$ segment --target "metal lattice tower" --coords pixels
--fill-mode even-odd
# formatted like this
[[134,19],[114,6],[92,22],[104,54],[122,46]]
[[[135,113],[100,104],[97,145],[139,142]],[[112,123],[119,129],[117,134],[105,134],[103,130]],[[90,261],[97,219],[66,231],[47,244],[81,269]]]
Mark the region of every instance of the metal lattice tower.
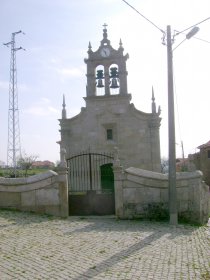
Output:
[[17,173],[17,161],[21,154],[20,134],[19,121],[18,99],[17,80],[16,56],[16,52],[22,49],[24,50],[22,47],[16,48],[15,41],[15,36],[21,33],[25,34],[21,31],[19,31],[17,32],[12,33],[11,41],[5,44],[4,45],[8,47],[11,46],[10,72],[9,95],[9,99],[8,122],[8,135],[7,158],[7,164],[10,169],[13,176],[16,177]]

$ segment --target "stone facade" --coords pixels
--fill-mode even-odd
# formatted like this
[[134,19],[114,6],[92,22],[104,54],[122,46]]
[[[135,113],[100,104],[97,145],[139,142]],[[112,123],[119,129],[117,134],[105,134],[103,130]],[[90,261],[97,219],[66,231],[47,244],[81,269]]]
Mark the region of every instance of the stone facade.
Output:
[[[126,61],[129,56],[124,54],[121,40],[120,45],[118,50],[113,49],[107,37],[107,31],[104,27],[103,34],[103,38],[97,51],[93,52],[89,43],[88,58],[84,60],[87,65],[87,83],[85,100],[86,104],[85,108],[82,108],[80,114],[72,118],[67,118],[65,100],[63,104],[62,119],[60,119],[60,125],[61,139],[60,143],[61,147],[66,149],[68,158],[82,151],[89,150],[96,152],[112,152],[116,146],[119,148],[122,162],[125,167],[133,166],[155,171],[160,171],[160,142],[159,138],[160,116],[160,110],[156,110],[154,94],[152,91],[152,113],[147,113],[137,110],[131,102],[131,94],[128,94],[127,87],[127,78]],[[104,91],[102,95],[98,94],[100,90]]]

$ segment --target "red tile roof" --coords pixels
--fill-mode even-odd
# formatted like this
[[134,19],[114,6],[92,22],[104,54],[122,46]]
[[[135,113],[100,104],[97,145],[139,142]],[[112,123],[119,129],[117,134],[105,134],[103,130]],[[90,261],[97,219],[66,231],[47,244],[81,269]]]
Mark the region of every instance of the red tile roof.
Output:
[[45,161],[36,161],[31,165],[34,167],[54,167],[54,163],[47,160]]

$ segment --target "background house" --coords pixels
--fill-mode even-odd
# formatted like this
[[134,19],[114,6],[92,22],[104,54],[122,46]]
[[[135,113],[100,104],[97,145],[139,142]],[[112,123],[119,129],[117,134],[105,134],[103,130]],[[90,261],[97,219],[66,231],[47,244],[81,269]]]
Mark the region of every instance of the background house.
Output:
[[208,142],[199,146],[198,149],[200,149],[200,152],[190,155],[188,156],[191,157],[195,165],[196,169],[201,170],[203,173],[203,177],[206,184],[210,186],[210,141],[208,141]]
[[32,163],[32,168],[37,168],[50,169],[55,167],[55,164],[53,162],[46,160],[44,161],[36,161]]

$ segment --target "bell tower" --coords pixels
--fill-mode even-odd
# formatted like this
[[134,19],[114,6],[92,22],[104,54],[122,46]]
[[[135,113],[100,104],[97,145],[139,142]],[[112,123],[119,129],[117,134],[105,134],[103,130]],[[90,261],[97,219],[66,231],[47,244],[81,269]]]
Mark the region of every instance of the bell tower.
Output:
[[91,43],[89,43],[88,50],[88,58],[84,60],[87,65],[87,81],[86,92],[87,98],[90,97],[102,95],[107,96],[114,95],[118,95],[122,96],[128,95],[127,88],[127,77],[126,62],[129,57],[129,54],[124,55],[123,53],[124,49],[122,45],[122,41],[120,39],[119,48],[116,50],[112,47],[108,38],[107,30],[107,26],[105,23],[103,26],[103,38],[99,47],[97,51],[93,52],[92,49]]
[[62,119],[60,120],[61,130],[61,146],[67,150],[66,156],[69,158],[84,151],[92,151],[98,153],[105,152],[112,153],[115,147],[119,148],[122,165],[126,168],[130,166],[160,172],[160,151],[159,130],[161,118],[160,117],[160,109],[156,110],[156,104],[153,88],[152,91],[152,109],[150,113],[146,113],[136,109],[133,103],[131,103],[131,95],[127,89],[127,75],[126,62],[129,57],[127,53],[125,56],[122,41],[120,40],[118,49],[114,49],[111,45],[107,32],[107,25],[103,24],[103,37],[97,50],[93,51],[90,42],[88,48],[88,56],[85,60],[87,67],[87,80],[85,102],[85,107],[81,107],[81,112],[77,115],[71,118],[67,118],[66,113],[66,109],[65,98],[63,98]]

